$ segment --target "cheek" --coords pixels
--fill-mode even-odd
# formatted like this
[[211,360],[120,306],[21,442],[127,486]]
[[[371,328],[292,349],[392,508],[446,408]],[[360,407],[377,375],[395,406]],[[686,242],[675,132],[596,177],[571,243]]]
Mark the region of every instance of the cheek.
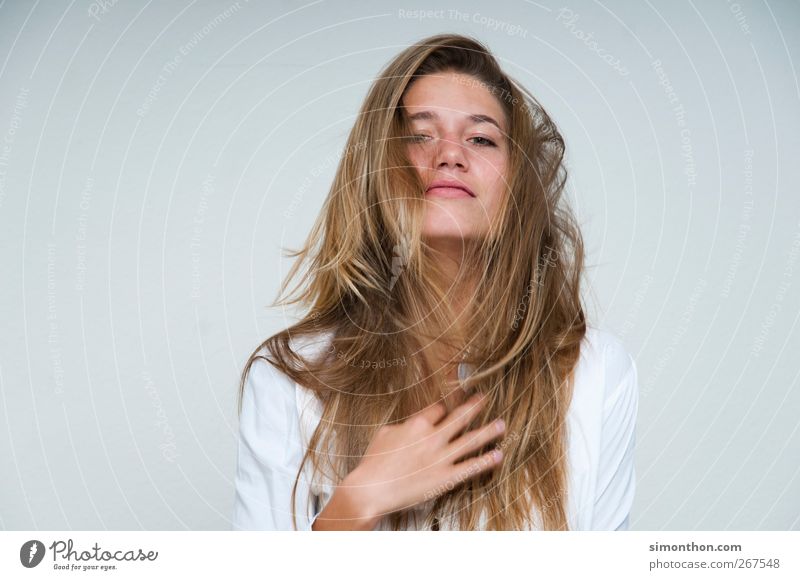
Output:
[[494,199],[502,196],[507,187],[506,180],[506,163],[502,159],[492,162],[487,161],[481,168],[482,180],[484,184],[486,193]]
[[407,156],[412,165],[419,168],[424,168],[428,166],[425,153],[418,147],[412,147],[407,150]]
[[506,165],[504,161],[497,161],[493,163],[488,163],[482,168],[484,188],[487,208],[493,209],[498,206],[507,189],[506,177]]

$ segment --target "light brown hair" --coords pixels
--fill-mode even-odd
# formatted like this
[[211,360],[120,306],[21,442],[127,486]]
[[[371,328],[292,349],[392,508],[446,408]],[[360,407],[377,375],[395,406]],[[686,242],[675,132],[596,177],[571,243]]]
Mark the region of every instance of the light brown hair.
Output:
[[[297,259],[282,286],[276,305],[302,304],[306,313],[297,323],[267,339],[250,355],[241,377],[239,406],[250,365],[263,357],[297,383],[314,391],[322,403],[322,417],[303,459],[338,482],[359,463],[376,429],[383,424],[399,422],[441,398],[441,386],[436,379],[438,362],[423,354],[432,342],[445,345],[456,361],[462,356],[476,369],[465,386],[489,394],[489,399],[469,430],[501,416],[507,424],[502,466],[465,482],[435,498],[428,522],[447,518],[459,529],[480,529],[481,513],[486,517],[485,529],[519,530],[537,524],[548,530],[567,530],[567,413],[572,397],[572,376],[586,328],[579,290],[584,256],[580,230],[562,198],[567,175],[563,162],[565,142],[548,114],[531,94],[503,71],[485,46],[469,36],[446,34],[425,38],[399,53],[372,84],[350,134],[326,201],[304,247],[288,254]],[[506,193],[486,238],[469,245],[456,282],[473,279],[476,291],[456,333],[445,287],[434,275],[437,257],[422,236],[425,185],[406,155],[409,127],[401,101],[405,92],[418,77],[446,72],[461,72],[493,92],[507,116],[509,154]],[[322,335],[331,337],[321,356],[303,357],[291,347],[294,342]],[[394,530],[407,526],[409,509],[387,514]],[[299,280],[292,292],[286,292],[293,279]],[[490,444],[471,456],[489,451]],[[402,359],[406,364],[388,364]]]

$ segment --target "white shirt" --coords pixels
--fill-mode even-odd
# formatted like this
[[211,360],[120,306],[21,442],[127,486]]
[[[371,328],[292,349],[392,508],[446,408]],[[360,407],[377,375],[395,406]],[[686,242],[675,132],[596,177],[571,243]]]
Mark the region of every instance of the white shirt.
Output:
[[[635,425],[638,409],[638,381],[635,361],[618,338],[606,331],[588,326],[575,372],[574,394],[568,413],[568,471],[567,518],[571,530],[627,530],[635,491],[634,449],[635,445]],[[311,482],[311,457],[307,461],[298,484],[295,510],[290,506],[292,486],[311,435],[321,417],[321,403],[310,390],[296,383],[264,359],[257,359],[252,365],[245,385],[241,412],[232,529],[237,530],[292,530],[292,511],[296,511],[297,526],[300,531],[310,530],[314,520],[330,499],[334,486],[330,480]],[[410,519],[409,529],[419,529],[430,503],[416,505],[415,511],[420,517]],[[303,355],[305,350],[325,347],[322,339],[296,349]],[[385,517],[376,529],[389,529]],[[448,522],[441,522],[440,529],[450,529]],[[466,369],[462,366],[458,371],[461,378]]]

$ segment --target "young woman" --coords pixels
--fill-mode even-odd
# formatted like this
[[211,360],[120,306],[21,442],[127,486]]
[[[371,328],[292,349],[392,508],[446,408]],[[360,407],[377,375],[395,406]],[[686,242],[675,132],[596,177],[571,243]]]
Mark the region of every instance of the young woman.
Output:
[[401,51],[373,84],[352,130],[323,210],[280,292],[307,265],[294,294],[278,304],[303,304],[308,315],[258,346],[246,363],[240,386],[240,436],[233,528],[238,529],[373,529],[544,530],[627,529],[635,488],[633,453],[638,402],[636,364],[619,340],[609,333],[587,325],[579,294],[584,252],[579,228],[561,200],[566,178],[563,138],[538,101],[503,71],[484,45],[469,37],[438,34]]

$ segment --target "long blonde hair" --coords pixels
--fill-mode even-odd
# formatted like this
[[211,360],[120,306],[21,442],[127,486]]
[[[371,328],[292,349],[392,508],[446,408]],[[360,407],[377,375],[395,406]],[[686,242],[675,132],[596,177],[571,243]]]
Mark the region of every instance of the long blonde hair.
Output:
[[[310,440],[297,477],[310,458],[315,475],[324,470],[337,482],[358,465],[378,426],[398,422],[442,398],[441,383],[436,380],[437,361],[423,354],[430,343],[447,345],[448,352],[475,368],[464,386],[489,394],[489,399],[468,430],[501,416],[505,421],[504,458],[500,468],[465,481],[434,499],[426,525],[448,517],[457,529],[478,529],[485,514],[485,529],[518,530],[536,526],[550,530],[567,530],[567,412],[572,397],[574,369],[586,328],[579,287],[583,263],[583,245],[578,225],[561,200],[565,184],[564,141],[550,117],[530,93],[502,71],[488,49],[474,38],[449,33],[422,39],[396,56],[373,83],[351,132],[324,206],[303,248],[289,253],[294,263],[273,305],[302,305],[306,313],[301,320],[264,341],[251,354],[241,375],[239,409],[249,368],[258,357],[266,359],[293,380],[313,391],[322,403],[322,417]],[[487,88],[500,102],[509,120],[507,193],[485,239],[467,245],[456,283],[473,280],[475,290],[457,333],[452,322],[457,318],[447,299],[449,289],[435,277],[437,254],[422,237],[425,184],[406,154],[409,126],[401,100],[408,87],[421,76],[459,71]],[[291,347],[294,340],[318,337],[324,332],[331,340],[320,356],[304,357]],[[407,528],[412,509],[387,514],[392,529]],[[286,290],[294,278],[300,278],[292,293]],[[494,443],[470,455],[486,453]],[[295,506],[297,479],[291,497]]]

